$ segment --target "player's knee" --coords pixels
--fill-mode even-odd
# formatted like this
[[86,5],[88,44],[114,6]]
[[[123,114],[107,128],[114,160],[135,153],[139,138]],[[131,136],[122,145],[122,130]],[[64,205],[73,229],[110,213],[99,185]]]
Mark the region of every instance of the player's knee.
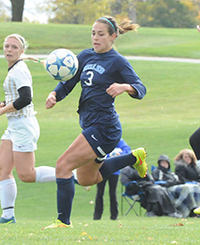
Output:
[[32,175],[28,173],[21,172],[17,172],[17,174],[19,178],[22,182],[35,182],[35,181]]
[[74,170],[73,165],[73,161],[70,160],[70,158],[64,158],[60,157],[57,161],[56,166],[56,174],[62,173],[63,172],[72,171],[73,168]]

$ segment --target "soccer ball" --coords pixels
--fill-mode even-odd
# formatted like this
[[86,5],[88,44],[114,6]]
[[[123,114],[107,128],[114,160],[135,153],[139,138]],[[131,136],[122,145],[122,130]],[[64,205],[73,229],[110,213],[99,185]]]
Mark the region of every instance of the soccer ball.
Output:
[[121,155],[122,151],[122,149],[120,148],[116,148],[108,155],[111,157],[113,157]]
[[55,79],[56,80],[61,80],[66,81],[72,78],[76,73],[78,69],[78,60],[75,54],[71,51],[67,49],[56,49],[48,55],[46,62],[46,69],[49,75]]

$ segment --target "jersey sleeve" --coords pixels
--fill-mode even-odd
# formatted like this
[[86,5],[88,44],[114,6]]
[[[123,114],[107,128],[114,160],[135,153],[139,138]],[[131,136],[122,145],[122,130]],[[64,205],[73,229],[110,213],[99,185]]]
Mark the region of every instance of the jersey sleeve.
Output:
[[121,63],[120,75],[122,79],[123,82],[126,83],[130,84],[137,92],[137,95],[129,95],[132,97],[138,99],[142,99],[146,94],[146,88],[139,77],[134,70],[129,61],[124,58],[124,60],[122,64]]
[[15,77],[14,77],[17,90],[18,90],[22,87],[28,87],[26,86],[31,87],[32,85],[32,78],[29,70],[25,63],[23,65],[23,70],[22,67],[20,67],[16,66],[16,68],[14,74]]

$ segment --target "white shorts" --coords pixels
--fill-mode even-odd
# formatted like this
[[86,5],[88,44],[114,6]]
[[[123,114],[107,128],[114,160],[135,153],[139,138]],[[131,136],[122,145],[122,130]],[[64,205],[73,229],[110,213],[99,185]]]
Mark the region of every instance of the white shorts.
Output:
[[11,140],[13,145],[12,149],[13,151],[22,152],[32,152],[36,150],[37,150],[37,142],[39,138],[40,134],[40,130],[38,122],[35,116],[31,116],[33,117],[23,117],[17,118],[13,117],[9,118],[8,122],[8,126],[5,132],[1,138],[1,140]]

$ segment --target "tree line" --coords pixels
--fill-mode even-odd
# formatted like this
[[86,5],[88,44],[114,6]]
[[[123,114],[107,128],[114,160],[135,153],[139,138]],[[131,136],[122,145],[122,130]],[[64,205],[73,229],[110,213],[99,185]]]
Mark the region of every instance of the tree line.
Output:
[[[157,27],[180,28],[194,28],[200,21],[200,0],[43,0],[37,7],[39,11],[43,11],[48,17],[48,23],[57,23],[80,24],[92,24],[99,16],[106,15],[112,15],[118,19],[126,17],[129,17],[133,22],[145,27]],[[23,21],[23,15],[25,0],[10,0],[12,8],[11,7],[12,16],[10,20],[5,13],[5,6],[2,0],[0,0],[0,21]]]

